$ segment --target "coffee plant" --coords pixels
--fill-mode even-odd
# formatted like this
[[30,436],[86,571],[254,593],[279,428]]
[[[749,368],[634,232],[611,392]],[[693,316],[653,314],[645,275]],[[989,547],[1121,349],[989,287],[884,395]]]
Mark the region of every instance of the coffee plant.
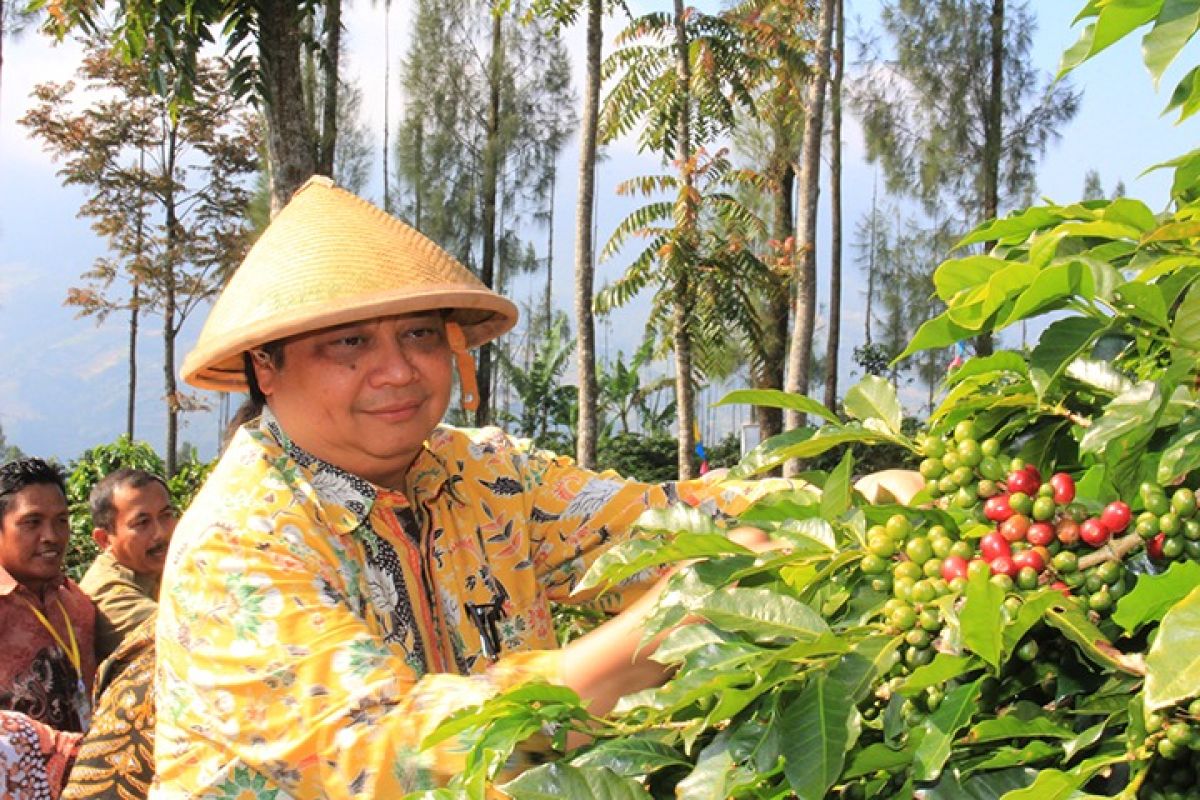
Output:
[[[854,453],[748,508],[740,520],[787,542],[787,549],[757,555],[727,540],[707,515],[681,508],[646,514],[638,535],[608,552],[584,579],[584,586],[609,586],[657,565],[677,564],[647,635],[666,634],[654,657],[676,669],[664,686],[629,696],[605,719],[592,718],[564,688],[530,684],[449,718],[432,739],[458,735],[472,743],[466,771],[425,798],[482,797],[489,781],[513,798],[1000,798],[1196,798],[1200,779],[1200,395],[1200,149],[1161,166],[1175,171],[1171,207],[1161,213],[1134,199],[1037,206],[982,225],[960,244],[977,252],[950,258],[935,271],[934,287],[947,310],[919,330],[901,358],[1032,320],[1048,323],[1029,355],[1008,351],[970,359],[947,378],[945,397],[920,435],[904,431],[900,406],[886,380],[870,376],[848,391],[839,414],[805,397],[765,391],[737,391],[725,400],[797,410],[817,422],[766,441],[730,472],[735,479],[752,477],[792,459],[812,460],[848,446],[886,446],[911,455],[928,484],[909,506],[867,504],[854,492]],[[1064,72],[1141,28],[1146,66],[1159,78],[1200,28],[1200,4],[1189,0],[1090,0],[1078,16],[1087,28],[1064,58]],[[509,779],[500,770],[530,736],[546,737],[558,747],[550,761]],[[1186,118],[1200,109],[1200,67],[1179,81],[1168,107]],[[561,749],[568,730],[586,731],[591,743],[570,751]]]

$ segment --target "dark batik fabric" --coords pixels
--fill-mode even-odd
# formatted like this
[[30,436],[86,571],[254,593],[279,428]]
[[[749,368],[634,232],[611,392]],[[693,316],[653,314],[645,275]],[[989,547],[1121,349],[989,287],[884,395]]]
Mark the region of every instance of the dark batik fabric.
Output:
[[[95,606],[72,580],[64,578],[57,588],[46,591],[44,597],[37,596],[0,568],[0,655],[0,710],[19,712],[58,731],[81,732],[86,728],[86,720],[81,720],[76,691],[77,682],[82,679],[88,692],[92,689],[96,669],[95,650]],[[61,640],[69,643],[72,633],[80,652],[82,675],[77,675],[69,657],[34,612],[34,608],[44,616]]]
[[59,797],[67,773],[81,737],[79,733],[57,731],[21,713],[0,710],[0,798],[7,800],[55,800]]
[[102,663],[97,678],[95,709],[92,726],[82,742],[67,786],[62,795],[63,800],[140,800],[146,797],[154,775],[154,740],[155,710],[153,693],[155,616],[151,616],[137,627],[108,660]]

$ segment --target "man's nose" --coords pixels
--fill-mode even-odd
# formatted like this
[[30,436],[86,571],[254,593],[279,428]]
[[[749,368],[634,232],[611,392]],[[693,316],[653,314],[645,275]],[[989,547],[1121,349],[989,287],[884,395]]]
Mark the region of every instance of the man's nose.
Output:
[[401,342],[386,336],[385,341],[380,350],[380,360],[376,367],[373,376],[377,385],[395,384],[404,385],[412,382],[418,376],[418,371],[408,352]]

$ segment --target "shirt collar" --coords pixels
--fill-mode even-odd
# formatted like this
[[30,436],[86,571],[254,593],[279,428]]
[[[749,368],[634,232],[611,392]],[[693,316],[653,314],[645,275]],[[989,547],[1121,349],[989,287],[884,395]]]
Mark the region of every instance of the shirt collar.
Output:
[[[0,567],[0,596],[7,596],[21,590],[30,593],[27,589],[14,578],[2,567]],[[57,591],[62,585],[65,580],[65,576],[61,576],[53,588]]]

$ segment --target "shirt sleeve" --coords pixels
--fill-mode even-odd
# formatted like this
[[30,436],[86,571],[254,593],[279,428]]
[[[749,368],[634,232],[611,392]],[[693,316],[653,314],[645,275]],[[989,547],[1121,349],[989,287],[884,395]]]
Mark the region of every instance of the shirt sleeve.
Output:
[[[535,563],[551,601],[589,602],[594,595],[587,593],[572,594],[575,586],[597,558],[614,543],[628,539],[634,522],[644,511],[683,502],[713,516],[723,527],[768,493],[797,488],[797,482],[781,479],[746,481],[723,481],[720,474],[693,480],[655,484],[626,480],[612,471],[596,472],[580,468],[571,459],[538,450],[516,455],[519,467],[525,471],[529,494],[529,515]],[[618,591],[604,598],[603,607],[615,610],[637,594],[652,575],[632,582],[631,592]]]
[[154,614],[158,604],[132,581],[113,575],[94,594],[97,611],[96,642],[97,657],[100,662],[108,657],[137,626]]
[[182,555],[164,588],[159,615],[158,779],[166,797],[229,795],[279,786],[294,797],[389,798],[440,785],[463,768],[466,748],[456,739],[421,752],[422,740],[450,713],[481,702],[499,692],[534,679],[560,682],[559,653],[539,651],[509,655],[483,675],[421,674],[422,668],[406,662],[368,622],[343,579],[345,561],[338,549],[345,541],[325,531],[305,530],[305,521],[284,515],[250,520],[246,530],[212,529]]

